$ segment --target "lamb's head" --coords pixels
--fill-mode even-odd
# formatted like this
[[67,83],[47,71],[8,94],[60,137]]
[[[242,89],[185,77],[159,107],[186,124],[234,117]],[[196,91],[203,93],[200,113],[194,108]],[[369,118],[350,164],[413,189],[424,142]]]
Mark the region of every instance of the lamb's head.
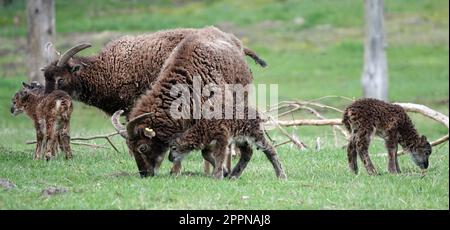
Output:
[[429,165],[429,157],[432,153],[432,149],[431,145],[427,140],[426,136],[421,136],[414,147],[410,150],[412,159],[413,159],[414,163],[422,169],[427,169]]
[[30,104],[29,99],[30,99],[30,95],[34,94],[38,94],[43,90],[44,86],[37,82],[33,81],[30,85],[24,82],[22,84],[23,87],[18,91],[15,94],[12,99],[11,113],[15,116],[16,116],[25,111],[25,107]]
[[172,140],[169,145],[170,145],[169,161],[174,162],[181,162],[192,150],[196,148],[195,147],[190,140],[186,139],[186,137],[182,134],[177,134],[176,136],[172,138]]
[[154,140],[156,133],[149,125],[149,121],[152,117],[152,113],[145,113],[130,120],[126,126],[123,126],[119,121],[120,115],[125,111],[119,110],[114,113],[111,119],[113,125],[121,136],[125,138],[130,152],[134,155],[138,165],[144,165],[146,169],[145,171],[140,170],[141,176],[154,176],[159,168],[162,162],[164,156],[157,154],[165,151],[162,151],[163,146],[159,142]]
[[71,96],[76,97],[76,90],[80,88],[79,76],[85,67],[85,63],[84,63],[78,58],[72,57],[77,53],[92,46],[89,44],[80,44],[75,46],[68,50],[55,61],[52,61],[54,56],[56,56],[51,53],[58,53],[55,51],[51,51],[52,47],[51,43],[48,43],[46,47],[48,58],[51,63],[43,69],[46,83],[45,92],[49,93],[57,89],[65,91],[71,95]]

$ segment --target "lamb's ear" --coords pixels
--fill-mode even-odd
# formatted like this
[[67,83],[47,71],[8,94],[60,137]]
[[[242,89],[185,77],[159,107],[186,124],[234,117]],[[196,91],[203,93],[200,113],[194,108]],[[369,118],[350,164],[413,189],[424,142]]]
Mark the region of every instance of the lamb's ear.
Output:
[[152,137],[156,136],[156,133],[153,129],[146,127],[144,130],[144,135],[149,138],[154,138]]
[[27,89],[31,89],[32,87],[32,86],[24,82],[22,82],[23,87]]
[[423,143],[427,143],[428,142],[426,136],[422,135],[421,138],[421,142]]

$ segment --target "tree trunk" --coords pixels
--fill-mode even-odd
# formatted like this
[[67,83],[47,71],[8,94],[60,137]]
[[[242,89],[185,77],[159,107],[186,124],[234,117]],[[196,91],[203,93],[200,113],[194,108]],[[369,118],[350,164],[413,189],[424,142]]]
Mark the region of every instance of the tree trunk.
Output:
[[27,11],[28,29],[27,46],[28,54],[27,58],[28,76],[29,81],[37,81],[44,84],[44,79],[42,71],[40,69],[48,64],[45,51],[45,44],[48,42],[54,42],[55,36],[55,9],[54,0],[27,0]]
[[384,4],[383,0],[365,0],[365,26],[366,33],[365,37],[364,58],[364,71],[362,77],[362,81],[364,96],[368,98],[375,98],[386,101],[388,100],[388,84],[387,63],[385,51],[385,45],[383,15],[383,11]]

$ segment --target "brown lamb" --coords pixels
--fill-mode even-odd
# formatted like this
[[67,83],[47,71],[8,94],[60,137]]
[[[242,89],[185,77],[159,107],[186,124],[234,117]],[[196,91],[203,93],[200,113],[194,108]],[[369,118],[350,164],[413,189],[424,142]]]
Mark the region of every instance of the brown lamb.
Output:
[[[170,113],[170,106],[177,98],[170,95],[172,87],[179,84],[193,85],[193,77],[200,77],[203,85],[213,84],[221,86],[227,83],[247,85],[251,82],[252,78],[250,71],[246,64],[244,57],[240,48],[233,44],[233,40],[222,34],[215,27],[208,27],[186,38],[176,47],[171,55],[167,60],[160,75],[150,90],[137,101],[135,106],[129,115],[129,122],[125,130],[116,119],[123,111],[117,111],[113,117],[113,123],[118,131],[125,134],[130,152],[134,155],[141,176],[153,176],[158,168],[164,156],[174,135],[185,131],[195,124],[199,119],[174,119]],[[206,99],[202,97],[202,102]]]
[[228,156],[228,148],[232,142],[240,149],[240,159],[229,176],[231,178],[238,178],[246,167],[252,156],[252,144],[256,145],[258,149],[262,149],[274,168],[277,177],[283,179],[287,178],[285,173],[279,160],[275,149],[266,139],[263,131],[261,127],[263,121],[256,111],[250,114],[257,114],[254,118],[248,116],[248,110],[254,110],[246,106],[244,113],[245,115],[244,119],[202,119],[183,133],[178,135],[171,143],[169,160],[176,162],[181,161],[187,154],[193,150],[201,150],[204,158],[213,165],[214,169],[213,174],[216,179],[221,179],[229,173],[224,165],[226,157]]
[[29,84],[23,83],[23,87],[13,97],[12,102],[11,113],[15,116],[23,112],[24,112],[33,120],[36,132],[37,142],[34,157],[36,159],[40,159],[43,151],[47,161],[53,156],[55,156],[59,145],[60,148],[65,154],[66,159],[71,159],[72,155],[70,145],[70,119],[73,109],[73,105],[70,96],[66,93],[64,91],[56,90],[48,94],[44,94],[44,87],[36,82]]
[[425,136],[420,136],[410,118],[401,106],[385,102],[375,99],[361,99],[356,101],[346,108],[343,119],[343,123],[351,135],[347,150],[349,167],[354,173],[358,173],[357,160],[357,155],[359,155],[370,175],[376,175],[377,171],[371,161],[368,152],[371,136],[374,134],[384,139],[389,158],[388,165],[388,169],[390,173],[401,173],[397,158],[397,152],[398,144],[400,144],[404,150],[410,153],[415,164],[422,169],[427,169],[429,165],[429,157],[432,151],[430,144]]
[[[137,99],[149,89],[153,83],[157,79],[164,64],[175,48],[185,37],[198,33],[205,34],[205,31],[225,37],[238,48],[242,56],[247,55],[263,67],[267,64],[253,51],[245,47],[241,43],[234,35],[223,32],[213,26],[200,29],[175,29],[137,36],[126,36],[113,41],[106,45],[100,53],[89,57],[75,57],[74,55],[84,49],[89,48],[90,44],[80,44],[66,51],[58,60],[43,68],[47,94],[56,89],[65,91],[74,99],[98,108],[111,116],[115,111],[122,109],[127,115]],[[246,62],[241,64],[247,66]]]

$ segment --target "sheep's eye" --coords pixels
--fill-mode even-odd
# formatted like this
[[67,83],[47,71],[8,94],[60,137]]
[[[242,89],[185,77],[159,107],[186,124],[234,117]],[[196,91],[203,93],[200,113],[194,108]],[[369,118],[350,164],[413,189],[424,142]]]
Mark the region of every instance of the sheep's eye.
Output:
[[64,80],[60,78],[61,79],[58,79],[57,83],[59,84],[57,85],[62,85],[64,82]]
[[143,144],[138,147],[138,151],[141,153],[143,153],[147,152],[149,148],[147,144]]

